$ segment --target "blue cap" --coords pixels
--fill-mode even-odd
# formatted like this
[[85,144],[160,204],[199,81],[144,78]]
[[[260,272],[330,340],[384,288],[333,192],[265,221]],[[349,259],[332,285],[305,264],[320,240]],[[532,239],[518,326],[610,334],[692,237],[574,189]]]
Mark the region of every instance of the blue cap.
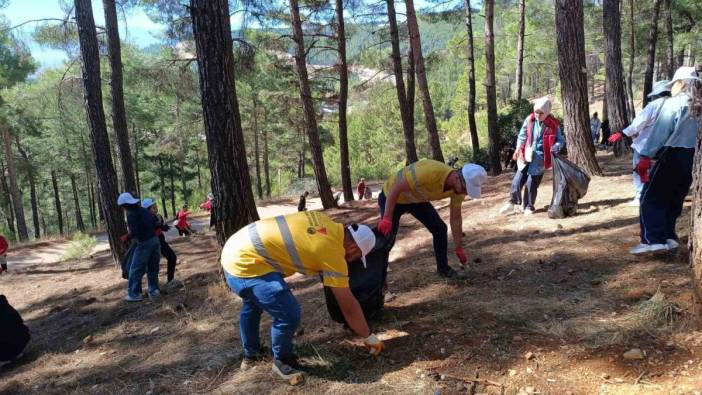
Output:
[[147,209],[150,207],[155,204],[155,202],[154,200],[150,198],[145,198],[147,199],[143,199],[142,203],[142,207]]

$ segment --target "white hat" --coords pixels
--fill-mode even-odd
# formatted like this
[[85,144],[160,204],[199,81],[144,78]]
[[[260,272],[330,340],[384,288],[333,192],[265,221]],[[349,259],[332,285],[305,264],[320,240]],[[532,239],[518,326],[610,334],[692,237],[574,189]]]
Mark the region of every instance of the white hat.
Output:
[[670,90],[671,86],[668,86],[668,85],[670,81],[666,80],[662,80],[657,82],[653,85],[651,92],[646,96],[650,98],[656,96],[657,96],[665,92],[670,92]]
[[669,89],[678,81],[691,79],[701,81],[695,67],[688,66],[684,66],[678,68],[675,73],[673,79],[666,85]]
[[142,201],[142,207],[147,209],[152,206],[156,203],[153,199],[149,198],[147,198]]
[[123,206],[121,205],[130,204],[138,204],[140,200],[133,197],[131,193],[127,192],[123,192],[125,193],[120,194],[117,201],[118,205]]
[[485,169],[481,166],[473,163],[468,163],[462,167],[461,173],[466,186],[467,194],[472,198],[476,199],[480,198],[481,194],[481,188],[482,184],[486,181],[487,177],[487,173]]
[[360,249],[362,253],[362,257],[361,259],[365,267],[367,267],[366,262],[366,255],[372,251],[375,246],[376,241],[376,237],[372,230],[368,226],[359,224],[355,226],[356,228],[354,231],[354,224],[347,227],[353,239]]
[[551,107],[552,107],[550,99],[547,97],[541,97],[543,98],[536,99],[533,104],[533,107],[534,111],[540,110],[544,112],[546,114],[550,114],[551,112]]

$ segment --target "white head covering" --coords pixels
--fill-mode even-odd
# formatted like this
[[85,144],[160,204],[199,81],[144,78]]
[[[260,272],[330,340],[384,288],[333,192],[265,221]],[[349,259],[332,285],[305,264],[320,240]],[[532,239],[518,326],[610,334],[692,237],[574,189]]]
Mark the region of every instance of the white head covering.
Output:
[[355,230],[353,225],[348,226],[347,228],[355,242],[358,246],[362,253],[361,260],[366,268],[366,255],[372,251],[374,247],[376,242],[376,238],[374,233],[368,226],[358,224]]
[[688,80],[694,80],[701,81],[695,67],[688,66],[684,66],[678,68],[675,73],[673,78],[667,85],[668,88],[672,88],[672,87],[677,81]]
[[462,167],[461,174],[465,182],[467,193],[471,198],[476,199],[480,198],[482,184],[486,181],[487,177],[486,170],[482,166],[472,163],[468,163]]
[[551,109],[552,105],[550,99],[547,97],[541,97],[543,98],[536,99],[534,102],[534,111],[538,110],[542,111],[547,115],[551,113]]

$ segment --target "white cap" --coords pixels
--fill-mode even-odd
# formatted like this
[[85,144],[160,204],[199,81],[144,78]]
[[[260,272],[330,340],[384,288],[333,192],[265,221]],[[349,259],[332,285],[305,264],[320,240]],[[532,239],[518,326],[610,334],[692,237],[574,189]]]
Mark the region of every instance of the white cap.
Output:
[[536,99],[533,104],[533,108],[534,112],[538,110],[540,110],[546,114],[550,114],[551,112],[552,103],[548,97],[541,97],[543,98]]
[[678,68],[675,73],[673,78],[667,85],[668,88],[672,88],[673,85],[678,81],[691,79],[701,81],[695,67],[688,66],[684,66]]
[[142,207],[147,209],[152,206],[156,203],[153,199],[149,198],[147,198],[142,201]]
[[363,254],[361,259],[365,267],[367,267],[366,262],[366,255],[372,251],[375,246],[376,241],[376,237],[372,230],[368,226],[357,224],[355,231],[353,224],[347,227],[356,244],[357,244]]
[[481,198],[481,190],[482,184],[487,180],[487,172],[482,166],[472,163],[468,163],[462,167],[461,173],[466,186],[467,193],[471,198],[476,199]]
[[117,201],[118,205],[123,206],[121,205],[130,204],[137,204],[139,203],[139,199],[134,198],[131,193],[127,192],[123,192],[125,193],[120,194]]

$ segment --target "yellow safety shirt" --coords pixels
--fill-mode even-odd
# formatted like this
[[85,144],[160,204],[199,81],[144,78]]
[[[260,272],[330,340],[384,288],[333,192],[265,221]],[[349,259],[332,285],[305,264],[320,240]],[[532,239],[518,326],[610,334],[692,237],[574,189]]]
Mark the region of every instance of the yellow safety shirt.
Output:
[[222,250],[221,263],[225,271],[231,275],[243,278],[253,278],[277,271],[287,277],[297,272],[310,276],[322,275],[324,285],[332,287],[349,287],[348,271],[343,244],[344,238],[344,225],[335,222],[325,214],[314,211],[306,211],[289,215],[260,220],[245,227],[229,238]]
[[444,198],[451,197],[451,207],[460,206],[465,197],[465,194],[456,194],[453,189],[444,191],[444,185],[447,178],[453,170],[451,167],[441,162],[429,159],[422,159],[403,168],[390,176],[384,185],[383,192],[387,198],[394,184],[404,176],[411,190],[400,194],[396,203],[403,204],[421,203],[444,199]]

